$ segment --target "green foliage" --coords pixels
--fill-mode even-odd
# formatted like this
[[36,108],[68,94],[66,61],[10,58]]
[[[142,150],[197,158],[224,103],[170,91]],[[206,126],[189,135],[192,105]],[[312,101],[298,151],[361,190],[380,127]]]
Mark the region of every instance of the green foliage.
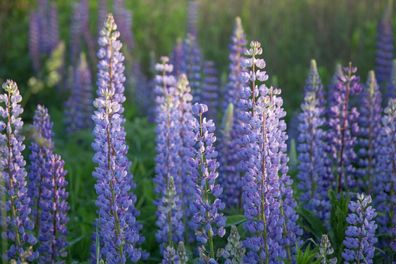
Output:
[[348,214],[348,206],[350,198],[347,194],[341,193],[337,193],[334,191],[330,191],[329,193],[331,204],[331,211],[330,220],[331,230],[329,234],[330,239],[335,251],[335,255],[339,261],[342,259],[342,253],[344,249],[343,243],[345,236],[345,232],[347,225],[346,218]]
[[300,216],[300,224],[305,232],[311,234],[315,239],[316,240],[320,240],[321,236],[326,233],[326,227],[325,227],[323,222],[312,212],[301,207],[298,207],[297,211]]
[[298,247],[297,246],[296,263],[299,264],[318,264],[320,263],[319,260],[316,260],[317,251],[318,251],[315,247],[313,250],[309,244],[303,251],[302,248]]

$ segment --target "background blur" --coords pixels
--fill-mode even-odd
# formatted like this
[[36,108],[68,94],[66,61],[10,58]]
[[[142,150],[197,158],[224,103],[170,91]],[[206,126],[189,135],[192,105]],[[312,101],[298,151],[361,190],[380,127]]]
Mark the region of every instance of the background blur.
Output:
[[[310,59],[316,58],[323,81],[327,85],[337,62],[345,64],[351,61],[358,67],[358,73],[364,82],[369,70],[374,69],[374,62],[377,24],[387,6],[388,0],[199,0],[198,23],[198,40],[206,58],[215,61],[224,82],[228,66],[228,47],[235,17],[240,16],[249,41],[258,40],[262,42],[268,72],[271,80],[282,88],[289,120],[298,109],[303,96],[303,88],[309,65]],[[91,147],[92,136],[89,130],[68,137],[65,132],[63,108],[66,96],[56,92],[54,87],[41,91],[32,91],[32,85],[27,85],[34,73],[28,50],[29,22],[30,12],[36,9],[37,2],[31,0],[0,0],[0,83],[7,78],[17,81],[22,93],[25,111],[24,120],[29,123],[37,103],[44,104],[48,107],[55,126],[55,143],[57,151],[65,160],[68,172],[70,213],[68,264],[73,260],[83,261],[88,259],[93,235],[95,228],[93,224],[96,217],[94,180],[91,175],[94,165],[91,161],[93,153]],[[188,0],[125,0],[127,8],[134,15],[132,28],[136,44],[131,57],[142,64],[145,73],[149,74],[150,58],[169,54],[175,45],[177,40],[185,38]],[[129,157],[132,161],[134,178],[137,184],[136,193],[138,198],[137,207],[142,213],[139,219],[143,224],[146,238],[144,249],[151,252],[151,263],[158,263],[158,247],[155,241],[155,208],[153,204],[154,195],[152,182],[155,151],[154,147],[155,137],[153,125],[138,113],[132,99],[126,102],[126,126]],[[58,8],[60,37],[65,43],[66,59],[69,54],[71,20],[74,0],[54,0]],[[97,10],[98,0],[89,0],[91,33],[96,37],[97,33]],[[132,72],[126,72],[127,77]]]
[[[282,87],[287,109],[292,111],[299,107],[305,77],[311,57],[316,59],[324,80],[327,81],[332,73],[336,62],[347,63],[350,59],[359,69],[359,73],[364,80],[368,71],[374,68],[374,55],[377,24],[387,5],[387,0],[220,0],[200,0],[198,39],[207,58],[215,61],[218,68],[225,72],[228,66],[228,45],[235,16],[240,16],[249,40],[260,40],[264,48],[264,57],[268,65],[267,69],[271,76],[276,78],[278,85]],[[135,55],[147,69],[150,52],[155,52],[157,58],[162,55],[169,54],[175,43],[177,38],[184,38],[186,28],[187,0],[126,0],[126,6],[133,14],[133,31],[136,43]],[[28,51],[28,30],[29,12],[37,5],[33,0],[0,0],[0,79],[11,78],[16,80],[22,88],[32,74]],[[56,0],[59,14],[61,39],[66,41],[70,33],[71,16],[73,0]],[[96,19],[98,1],[90,0],[90,16],[91,32],[97,32]]]

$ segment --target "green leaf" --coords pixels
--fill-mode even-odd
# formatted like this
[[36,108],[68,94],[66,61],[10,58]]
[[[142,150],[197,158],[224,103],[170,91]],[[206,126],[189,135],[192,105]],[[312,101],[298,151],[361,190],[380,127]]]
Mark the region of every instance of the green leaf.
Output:
[[320,240],[320,239],[322,235],[323,234],[327,233],[326,228],[323,223],[323,221],[318,218],[314,213],[301,207],[300,206],[297,210],[297,211],[301,217],[302,222],[303,221],[302,225],[305,230],[306,231],[312,234],[316,239],[316,240]]
[[229,227],[233,225],[238,225],[244,223],[246,221],[246,217],[243,215],[230,215],[232,216],[227,216],[227,220],[226,227]]

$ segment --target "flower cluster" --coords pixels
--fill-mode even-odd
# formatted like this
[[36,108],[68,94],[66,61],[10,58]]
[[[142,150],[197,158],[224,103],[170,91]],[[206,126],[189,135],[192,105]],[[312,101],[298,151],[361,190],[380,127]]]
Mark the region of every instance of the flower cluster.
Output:
[[324,235],[322,235],[319,247],[319,251],[316,256],[317,258],[320,262],[320,264],[335,264],[337,263],[337,259],[338,258],[334,257],[333,258],[334,250],[328,237],[325,233]]
[[0,95],[0,165],[1,183],[0,181],[2,239],[6,248],[8,260],[14,259],[19,263],[26,261],[31,261],[37,257],[37,253],[33,252],[32,247],[36,242],[35,238],[31,233],[33,229],[33,225],[31,218],[30,200],[27,187],[27,173],[25,169],[25,161],[22,152],[25,147],[23,142],[24,138],[21,133],[23,122],[20,116],[24,110],[20,104],[22,100],[17,84],[11,80],[7,80],[2,86],[3,91]]
[[329,146],[329,150],[333,164],[334,172],[334,177],[337,181],[336,186],[339,192],[345,190],[350,191],[356,187],[356,180],[354,176],[356,173],[353,164],[357,156],[355,150],[357,143],[357,135],[359,130],[358,121],[359,114],[357,109],[351,106],[351,96],[360,93],[361,89],[360,80],[355,74],[358,69],[349,64],[349,66],[344,68],[341,75],[338,74],[338,80],[332,92],[330,100],[329,127],[328,138]]
[[387,233],[396,238],[396,234],[392,233],[392,227],[396,226],[396,220],[393,216],[396,209],[396,167],[394,166],[396,158],[396,99],[391,99],[384,111],[384,115],[382,118],[382,124],[380,134],[378,138],[376,152],[376,162],[374,184],[374,204],[377,210],[382,213],[378,215],[379,232],[383,233]]
[[81,54],[79,64],[74,71],[73,78],[73,85],[71,89],[71,93],[69,98],[66,102],[65,107],[65,120],[67,133],[71,134],[76,132],[80,130],[87,129],[92,127],[92,121],[90,118],[93,112],[92,105],[92,94],[93,86],[91,82],[91,74],[84,54]]
[[[377,31],[376,60],[375,59],[376,65],[376,73],[378,81],[381,84],[387,83],[389,81],[391,72],[393,56],[393,52],[394,48],[393,45],[392,22],[392,6],[388,6],[383,17],[378,25]],[[388,2],[391,3],[391,1]]]
[[194,211],[192,228],[195,230],[196,239],[200,246],[201,263],[214,263],[215,259],[214,241],[213,240],[215,236],[223,237],[225,233],[225,218],[221,211],[224,210],[225,205],[219,198],[221,194],[222,190],[220,186],[216,181],[218,176],[217,172],[219,165],[217,161],[217,152],[214,147],[216,139],[215,134],[215,126],[213,120],[208,120],[203,116],[208,110],[207,106],[203,104],[194,104],[193,111],[197,123],[194,130],[194,137],[196,142],[194,159],[191,162],[191,169],[193,172],[193,178],[196,188],[192,198]]
[[362,94],[359,111],[359,127],[358,148],[359,146],[358,155],[358,161],[357,178],[360,189],[370,194],[373,188],[373,181],[377,174],[374,172],[376,155],[376,149],[378,146],[378,137],[380,133],[381,115],[382,110],[381,103],[381,94],[375,76],[374,71],[370,71],[368,77],[366,86]]
[[46,165],[46,169],[42,180],[41,193],[39,204],[41,211],[39,226],[39,233],[38,237],[39,241],[39,263],[57,263],[67,256],[66,246],[67,230],[66,226],[68,221],[67,211],[68,213],[68,201],[67,203],[68,194],[66,190],[67,186],[66,176],[66,172],[64,169],[64,162],[59,155],[53,154],[48,158]]
[[349,205],[350,214],[348,215],[347,220],[348,225],[345,234],[345,239],[343,243],[345,247],[344,251],[342,255],[344,259],[345,263],[365,263],[372,264],[374,255],[376,240],[375,233],[377,226],[375,223],[374,219],[376,215],[375,209],[371,207],[371,197],[363,194],[357,194],[357,201],[351,201]]
[[331,172],[328,165],[329,161],[326,156],[326,132],[324,127],[326,123],[325,113],[324,94],[323,87],[317,69],[316,62],[311,60],[311,68],[306,82],[304,94],[304,101],[301,107],[301,113],[298,118],[299,119],[298,130],[298,146],[299,172],[298,176],[299,182],[298,186],[301,192],[300,200],[305,205],[306,209],[312,210],[323,220],[328,218],[328,214],[330,207],[329,200],[327,197],[327,189],[332,186]]
[[128,148],[125,142],[126,135],[124,126],[125,120],[123,116],[123,104],[125,100],[124,91],[124,84],[125,80],[123,63],[124,57],[120,51],[122,44],[118,39],[119,33],[113,17],[109,14],[104,27],[100,33],[98,57],[99,61],[98,68],[98,84],[97,97],[94,102],[95,110],[93,118],[95,124],[93,148],[95,152],[93,159],[97,166],[93,174],[97,181],[95,186],[98,197],[96,202],[99,217],[97,222],[101,244],[101,253],[106,263],[125,263],[129,260],[136,262],[142,257],[142,252],[139,246],[143,238],[139,233],[141,226],[136,219],[138,212],[135,207],[136,197],[130,191],[135,187],[130,170],[131,163],[127,157]]
[[173,248],[173,245],[177,245],[183,238],[184,227],[182,222],[183,214],[179,195],[183,194],[179,191],[183,188],[182,177],[179,173],[178,169],[181,164],[180,158],[177,154],[180,148],[179,131],[180,127],[177,121],[179,116],[178,101],[176,94],[176,81],[172,75],[172,65],[168,64],[169,60],[167,57],[162,57],[160,62],[156,67],[158,74],[156,77],[156,99],[157,107],[156,111],[157,137],[156,148],[157,152],[155,173],[156,171],[156,176],[154,180],[156,186],[155,190],[160,199],[157,202],[157,221],[158,231],[156,236],[162,251],[166,250],[169,254],[168,247]]

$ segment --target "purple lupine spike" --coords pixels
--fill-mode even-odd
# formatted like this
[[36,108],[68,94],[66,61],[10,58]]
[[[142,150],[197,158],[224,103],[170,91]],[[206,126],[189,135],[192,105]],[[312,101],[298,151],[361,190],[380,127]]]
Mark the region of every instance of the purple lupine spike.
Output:
[[0,174],[2,174],[0,188],[0,194],[2,198],[2,203],[5,203],[2,209],[2,222],[6,219],[6,223],[2,223],[2,232],[3,245],[8,247],[2,249],[5,253],[7,250],[7,256],[2,256],[9,260],[15,260],[18,264],[27,261],[31,261],[37,257],[36,253],[31,250],[36,241],[35,237],[31,233],[34,226],[31,220],[30,200],[27,187],[27,174],[25,168],[25,161],[22,152],[26,146],[23,144],[24,138],[22,135],[23,122],[20,116],[24,110],[20,104],[22,99],[16,83],[8,79],[2,86],[4,91],[0,96]]
[[243,178],[243,209],[247,220],[244,225],[247,234],[244,242],[247,252],[245,259],[245,263],[259,263],[264,261],[268,263],[280,263],[281,259],[287,258],[284,246],[283,233],[284,219],[281,213],[281,189],[279,176],[281,159],[279,153],[280,149],[277,136],[279,120],[278,112],[274,111],[276,107],[276,100],[274,100],[274,93],[279,93],[277,89],[267,87],[261,83],[267,80],[268,76],[264,70],[265,60],[257,58],[263,53],[260,42],[253,41],[245,53],[247,57],[244,62],[243,80],[245,85],[241,92],[238,103],[242,109],[239,115],[241,121],[238,125],[241,132],[241,143],[243,151],[241,160],[245,160],[240,166],[246,173]]
[[131,11],[127,10],[125,5],[125,1],[123,0],[114,0],[113,5],[114,12],[114,16],[120,32],[122,41],[126,44],[126,47],[130,50],[134,48],[134,39],[132,33],[132,15]]
[[39,19],[38,15],[36,11],[33,11],[30,16],[29,25],[29,53],[33,66],[33,68],[36,73],[39,72],[41,66],[40,43],[40,32]]
[[207,115],[209,119],[216,120],[218,115],[217,112],[218,108],[218,104],[220,97],[220,86],[219,82],[217,69],[212,61],[208,61],[204,63],[203,75],[204,74],[202,89],[201,97],[201,101],[207,105],[209,110]]
[[202,55],[195,38],[191,35],[187,35],[189,36],[184,40],[183,45],[183,49],[182,53],[183,55],[183,59],[181,67],[181,72],[187,75],[191,88],[194,102],[199,102],[200,100],[201,91],[202,71]]
[[66,176],[67,172],[64,169],[64,162],[60,156],[56,154],[52,154],[46,163],[47,167],[43,178],[42,187],[42,199],[40,199],[40,203],[41,213],[39,225],[39,233],[38,238],[40,242],[39,245],[39,263],[60,263],[67,255],[67,227],[68,217],[67,215],[69,207],[67,201],[68,197]]
[[241,206],[241,199],[242,191],[241,178],[244,173],[238,165],[243,163],[241,159],[241,142],[239,142],[241,138],[245,133],[244,121],[240,119],[244,114],[244,104],[239,104],[239,97],[242,93],[244,85],[243,81],[241,77],[243,56],[245,49],[246,41],[240,18],[236,18],[233,36],[231,37],[230,52],[229,60],[230,58],[228,81],[224,97],[224,103],[233,105],[233,119],[229,126],[230,134],[228,139],[222,137],[220,141],[221,160],[220,175],[220,182],[223,188],[223,198],[228,208]]
[[363,194],[357,194],[357,201],[351,201],[348,206],[350,212],[346,220],[348,224],[345,233],[345,238],[343,242],[345,248],[342,256],[346,264],[353,263],[363,263],[372,264],[377,240],[375,233],[377,226],[375,222],[376,213],[374,208],[371,205],[371,196]]
[[199,10],[199,5],[198,1],[194,0],[190,0],[188,1],[187,20],[187,33],[195,37],[196,39],[197,35],[198,22]]
[[181,163],[178,167],[177,175],[181,178],[182,187],[178,189],[180,190],[179,197],[182,203],[183,221],[185,228],[185,239],[192,242],[193,236],[192,231],[190,227],[193,223],[193,211],[190,205],[190,201],[193,199],[192,196],[195,191],[196,184],[193,180],[190,163],[194,156],[194,147],[195,143],[193,130],[195,126],[195,122],[192,113],[192,100],[191,89],[187,78],[185,74],[179,76],[176,87],[176,95],[178,99],[177,105],[178,115],[176,121],[179,126],[178,134],[181,146],[179,148],[178,154]]
[[194,128],[194,138],[196,142],[194,159],[191,162],[191,169],[196,188],[192,198],[194,211],[193,222],[192,228],[195,232],[196,239],[200,247],[200,263],[217,263],[215,260],[214,237],[223,237],[225,233],[225,226],[226,220],[222,213],[225,206],[220,197],[222,189],[217,182],[218,173],[217,172],[219,165],[217,161],[217,152],[214,146],[216,139],[215,134],[215,125],[212,120],[208,120],[203,115],[208,111],[208,107],[203,104],[195,104],[192,110],[196,120],[196,124]]
[[382,107],[381,106],[382,102],[381,95],[378,84],[377,84],[374,71],[370,71],[368,77],[366,86],[361,96],[361,101],[359,105],[359,122],[358,153],[358,165],[357,174],[360,190],[363,190],[368,193],[372,193],[373,186],[376,175],[374,171],[375,165],[377,143],[377,138],[380,132]]
[[122,46],[113,16],[109,14],[98,41],[100,48],[98,52],[98,83],[97,97],[94,102],[95,110],[93,117],[95,125],[93,133],[95,137],[93,147],[95,154],[93,160],[97,165],[93,175],[97,181],[95,187],[98,196],[96,202],[98,209],[98,234],[102,243],[100,252],[106,263],[114,264],[125,263],[129,261],[137,262],[142,256],[142,252],[139,246],[144,238],[139,234],[141,226],[136,219],[138,212],[135,207],[136,197],[131,191],[135,186],[130,169],[131,163],[127,157],[128,147],[125,141],[126,134],[124,126],[125,121],[123,104],[125,100],[124,91],[124,84],[125,80],[123,63],[124,57],[120,51]]
[[[377,139],[376,146],[376,163],[374,183],[374,204],[378,212],[383,212],[378,216],[379,232],[385,234],[391,233],[392,226],[396,226],[395,218],[392,219],[392,215],[396,210],[396,168],[395,164],[396,158],[396,99],[390,99],[388,105],[384,111],[384,115],[382,118],[382,124],[379,137]],[[396,234],[393,234],[393,239],[396,239]],[[383,244],[386,241],[379,241]]]
[[76,61],[78,60],[78,57],[81,52],[81,33],[83,29],[82,18],[82,12],[80,3],[74,3],[73,7],[73,11],[71,23],[70,38],[70,64],[72,65],[76,65]]
[[170,57],[171,64],[174,66],[174,73],[177,77],[178,76],[182,73],[183,55],[183,41],[179,39],[178,38],[176,46],[174,48]]
[[350,191],[351,189],[356,187],[356,179],[354,179],[355,171],[353,164],[357,156],[355,150],[357,144],[357,140],[356,136],[359,130],[358,123],[359,112],[356,108],[351,106],[351,100],[352,96],[360,93],[361,89],[359,78],[355,74],[357,70],[350,62],[349,67],[344,67],[342,75],[338,77],[338,83],[333,89],[331,97],[329,117],[329,123],[328,142],[330,142],[329,152],[331,154],[334,170],[334,178],[337,179],[336,187],[338,192],[345,191]]
[[396,98],[396,60],[393,60],[392,67],[391,76],[390,81],[389,81],[387,90],[388,98]]
[[309,73],[304,90],[304,101],[301,106],[301,112],[298,117],[298,144],[297,148],[298,152],[299,168],[298,178],[299,182],[298,187],[301,192],[300,199],[305,208],[314,212],[320,219],[325,220],[329,217],[330,204],[327,193],[333,182],[332,176],[329,165],[329,161],[326,154],[326,143],[327,137],[325,129],[326,121],[326,108],[325,104],[323,86],[320,79],[315,60],[312,60]]
[[381,85],[388,82],[390,78],[392,65],[394,46],[393,48],[392,19],[392,10],[393,8],[391,0],[388,5],[383,16],[378,25],[377,30],[376,58],[375,60],[376,64],[376,74],[378,82]]
[[224,98],[224,103],[223,108],[225,109],[231,103],[235,106],[237,102],[237,97],[242,89],[243,83],[241,80],[242,64],[243,56],[246,44],[246,38],[242,24],[241,20],[238,16],[235,21],[233,33],[231,37],[231,42],[229,46],[230,53],[229,58],[230,61],[229,66],[229,71],[228,80],[225,91]]
[[28,192],[31,199],[32,218],[34,222],[36,230],[39,230],[41,214],[40,201],[42,198],[42,186],[44,178],[46,174],[48,160],[52,153],[54,148],[53,139],[53,134],[52,130],[53,124],[50,119],[47,108],[43,106],[38,105],[33,118],[33,126],[34,132],[33,136],[34,140],[29,148],[31,152],[29,156],[30,166],[28,176]]
[[59,42],[59,38],[58,19],[58,15],[57,8],[55,3],[50,3],[49,9],[48,20],[48,44],[48,48],[50,53],[58,46]]
[[182,222],[183,214],[181,203],[179,196],[182,187],[182,175],[178,175],[178,168],[181,164],[179,155],[177,155],[180,147],[180,140],[178,132],[180,128],[177,121],[178,115],[176,91],[176,81],[172,73],[173,67],[169,63],[168,57],[162,57],[160,62],[156,67],[158,73],[156,77],[156,104],[157,102],[156,129],[157,133],[156,144],[157,153],[156,158],[156,169],[155,167],[156,176],[154,181],[156,185],[155,190],[159,198],[156,202],[158,207],[157,212],[157,225],[159,229],[156,235],[157,240],[160,244],[161,252],[165,257],[165,252],[168,247],[173,247],[183,240],[184,227]]
[[92,103],[92,91],[91,74],[84,54],[81,54],[79,63],[78,67],[74,70],[73,79],[73,85],[70,96],[65,105],[65,114],[66,130],[68,134],[74,133],[80,130],[87,129],[92,127],[92,121],[89,117],[93,114]]

